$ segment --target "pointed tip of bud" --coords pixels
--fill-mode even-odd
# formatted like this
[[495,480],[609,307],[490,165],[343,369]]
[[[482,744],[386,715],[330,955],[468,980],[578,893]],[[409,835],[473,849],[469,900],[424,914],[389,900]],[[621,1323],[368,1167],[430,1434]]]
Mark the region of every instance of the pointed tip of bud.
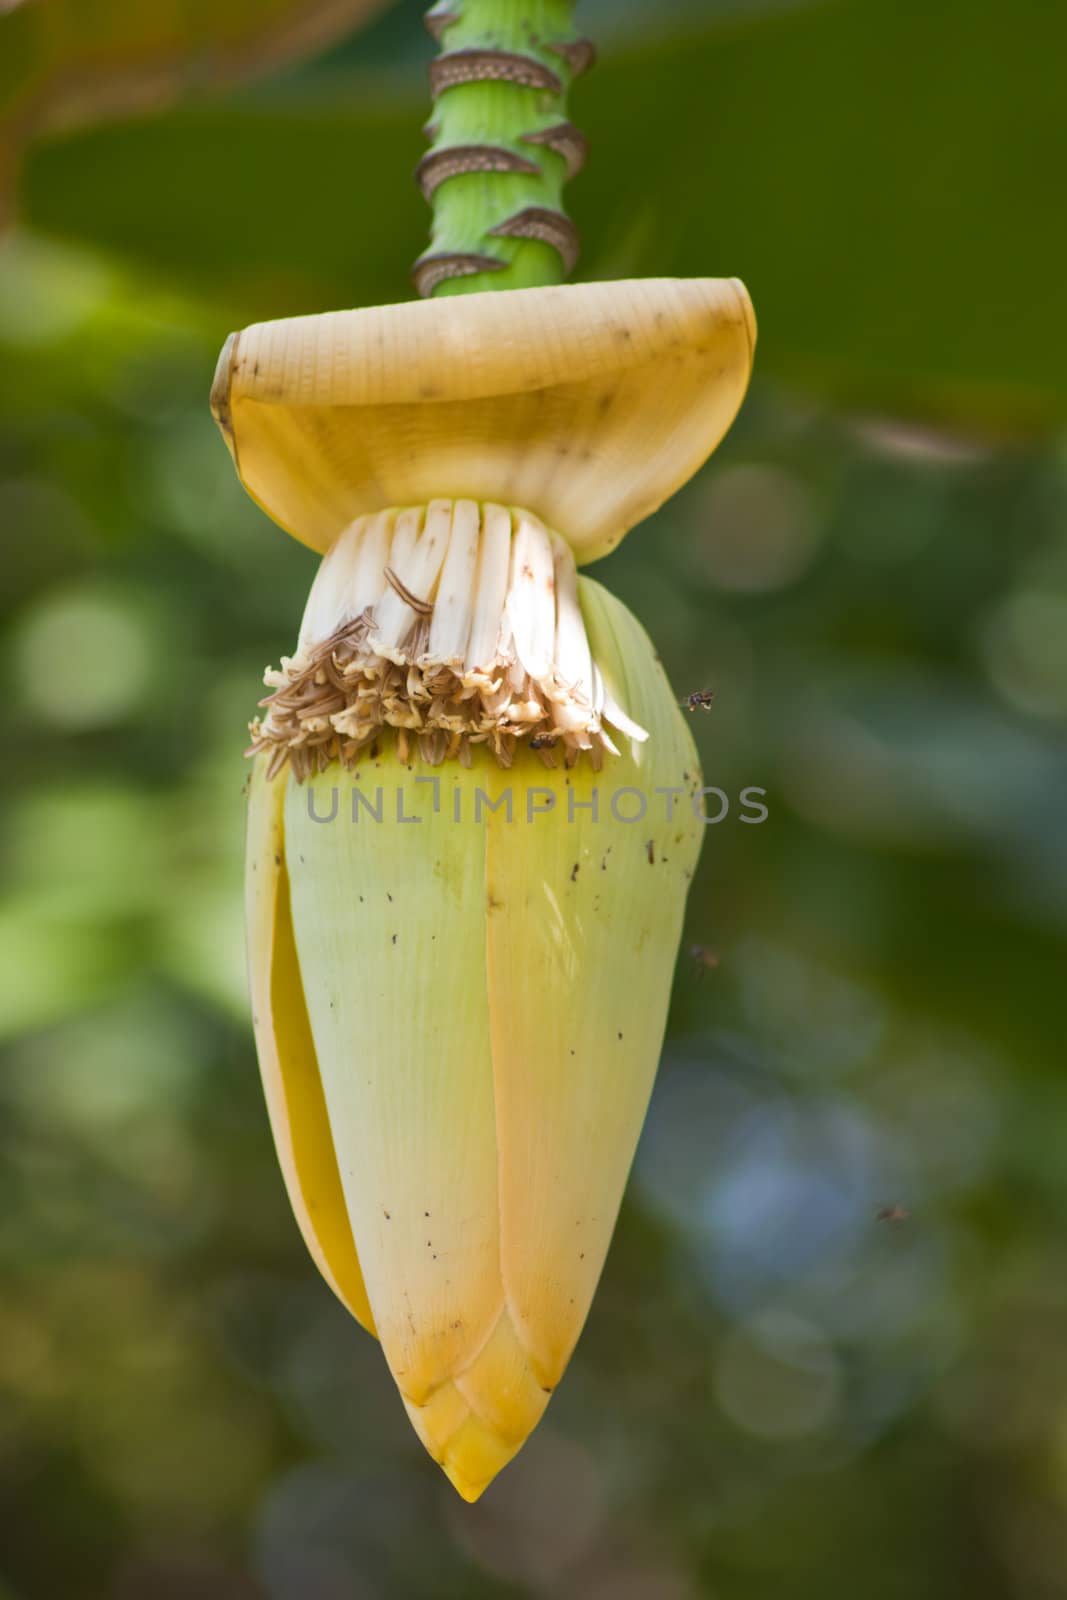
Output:
[[474,1502],[519,1451],[544,1414],[550,1392],[539,1364],[527,1349],[509,1314],[499,1316],[492,1333],[472,1361],[435,1389],[423,1404],[417,1404],[400,1388],[408,1416],[421,1442],[464,1500]]
[[501,1440],[492,1429],[472,1412],[467,1421],[450,1442],[441,1464],[447,1478],[463,1499],[470,1503],[477,1501],[504,1467],[511,1461],[521,1446]]
[[498,1474],[515,1456],[525,1439],[504,1438],[494,1427],[476,1414],[452,1383],[448,1383],[437,1391],[426,1406],[417,1406],[405,1397],[406,1410],[419,1439],[461,1497],[471,1503],[477,1501]]

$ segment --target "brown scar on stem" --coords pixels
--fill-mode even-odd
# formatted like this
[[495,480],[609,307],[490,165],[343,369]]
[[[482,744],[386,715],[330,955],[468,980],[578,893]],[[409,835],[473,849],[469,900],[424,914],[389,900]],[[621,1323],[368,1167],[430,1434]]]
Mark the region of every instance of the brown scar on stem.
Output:
[[584,167],[588,153],[588,141],[583,133],[572,123],[566,121],[521,136],[521,143],[543,146],[552,150],[564,160],[566,165],[566,177],[569,181]]
[[476,253],[442,253],[422,255],[414,265],[411,276],[417,291],[422,298],[429,298],[440,283],[453,278],[505,270],[507,263],[499,259]]
[[520,238],[542,242],[556,249],[561,258],[565,273],[569,274],[576,265],[580,251],[580,240],[577,228],[564,214],[544,207],[528,207],[489,230],[491,236]]
[[[559,76],[532,56],[506,51],[470,47],[443,53],[431,63],[429,71],[430,90],[434,99],[451,88],[475,82],[499,81],[562,95],[563,83]],[[566,59],[566,50],[553,48]]]
[[436,5],[424,15],[424,24],[427,30],[434,39],[439,43],[445,30],[461,19],[459,13],[444,5]]
[[547,45],[548,50],[565,60],[573,78],[577,78],[592,68],[596,61],[597,54],[595,44],[591,39],[583,37],[575,40],[551,43]]
[[485,144],[474,144],[448,147],[428,152],[416,167],[415,176],[424,198],[429,202],[437,188],[448,179],[474,173],[506,173],[539,176],[540,170],[536,163],[502,147]]

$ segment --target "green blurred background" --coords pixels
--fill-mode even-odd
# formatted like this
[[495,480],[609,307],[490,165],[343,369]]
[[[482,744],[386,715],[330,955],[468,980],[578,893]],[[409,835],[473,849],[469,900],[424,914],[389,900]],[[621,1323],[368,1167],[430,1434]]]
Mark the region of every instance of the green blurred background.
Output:
[[718,952],[710,973],[681,957],[661,1075],[605,1279],[574,1363],[539,1432],[476,1508],[461,1505],[414,1440],[377,1351],[319,1282],[290,1219],[261,1101],[245,999],[241,921],[244,732],[264,667],[291,644],[314,562],[244,499],[205,406],[215,353],[228,329],[258,317],[403,298],[429,222],[413,183],[432,47],[411,2],[23,0],[0,14],[0,118],[12,224],[0,248],[0,525],[4,547],[0,964],[0,1598],[19,1600],[374,1600],[397,1597],[587,1600],[1046,1600],[1067,1594],[1067,971],[1067,312],[1064,205],[1066,8],[1037,0],[735,0],[585,5],[602,63],[571,97],[594,154],[569,193],[589,275],[738,273],[762,320],[756,380],[741,418],[709,469],[596,572],[641,614],[680,693],[714,687],[714,710],[693,716],[709,784],[768,789],[769,822],[710,828],[685,936]]

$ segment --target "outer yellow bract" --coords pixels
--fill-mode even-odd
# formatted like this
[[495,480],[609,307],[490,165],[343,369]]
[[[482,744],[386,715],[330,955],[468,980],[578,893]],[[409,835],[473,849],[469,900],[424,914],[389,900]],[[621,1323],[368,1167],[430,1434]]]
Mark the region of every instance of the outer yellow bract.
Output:
[[[618,600],[572,569],[606,551],[693,473],[731,423],[749,377],[755,326],[746,293],[736,281],[661,281],[523,290],[307,318],[247,329],[223,351],[213,402],[246,488],[285,528],[332,558],[313,594],[287,684],[318,681],[318,698],[294,739],[319,738],[317,752],[267,778],[267,756],[258,756],[252,781],[247,870],[250,979],[258,1050],[275,1141],[296,1217],[318,1267],[353,1315],[378,1337],[418,1435],[464,1497],[475,1500],[534,1428],[575,1346],[601,1271],[656,1070],[688,884],[700,849],[699,766],[687,726],[645,633]],[[511,589],[495,611],[464,610],[456,573],[474,572],[490,530],[512,555]],[[380,533],[392,564],[366,601],[367,552]],[[431,504],[428,514],[391,516],[384,532],[368,514]],[[558,551],[538,581],[527,549]],[[461,622],[434,630],[433,607],[448,604]],[[498,705],[504,731],[494,743],[483,731]]]
[[748,295],[739,280],[648,280],[526,289],[325,314],[256,325],[232,336],[221,354],[212,403],[248,493],[292,535],[324,553],[355,516],[392,506],[463,497],[524,507],[568,538],[580,566],[603,555],[692,476],[719,442],[739,409],[751,371],[756,326]]

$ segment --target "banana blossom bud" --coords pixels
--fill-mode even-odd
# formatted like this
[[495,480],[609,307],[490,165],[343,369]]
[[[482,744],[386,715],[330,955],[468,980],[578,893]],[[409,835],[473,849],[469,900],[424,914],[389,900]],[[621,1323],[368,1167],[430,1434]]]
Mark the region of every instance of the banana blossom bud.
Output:
[[685,902],[702,837],[699,764],[687,727],[647,637],[629,610],[576,568],[604,554],[696,471],[734,419],[749,379],[756,326],[746,291],[735,280],[653,280],[519,290],[301,318],[255,326],[231,337],[221,357],[212,404],[246,489],[278,523],[323,555],[292,656],[268,673],[264,716],[255,720],[247,861],[248,948],[254,1028],[271,1124],[292,1207],[317,1267],[352,1314],[379,1340],[416,1432],[463,1497],[474,1501],[534,1429],[579,1337],[603,1264],[656,1071]]

